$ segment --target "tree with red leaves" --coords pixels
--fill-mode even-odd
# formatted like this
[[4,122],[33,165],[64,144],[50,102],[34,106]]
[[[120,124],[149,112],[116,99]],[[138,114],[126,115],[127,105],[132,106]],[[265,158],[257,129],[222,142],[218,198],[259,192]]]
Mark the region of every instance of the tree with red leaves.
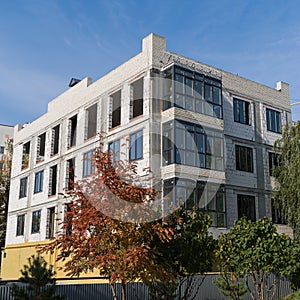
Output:
[[157,193],[151,188],[142,187],[138,178],[136,164],[120,162],[113,162],[112,154],[102,151],[102,145],[96,151],[92,160],[95,166],[96,173],[75,184],[74,188],[67,194],[68,204],[68,209],[62,222],[62,229],[57,238],[41,249],[42,252],[53,251],[56,247],[59,251],[58,260],[64,261],[63,270],[70,276],[78,276],[84,272],[98,270],[101,275],[108,277],[113,295],[113,300],[117,299],[115,288],[115,283],[120,282],[122,286],[122,299],[126,300],[126,283],[138,279],[144,282],[156,280],[165,281],[174,280],[173,275],[166,271],[165,264],[159,264],[155,262],[163,260],[162,254],[153,246],[153,241],[158,239],[164,243],[168,243],[173,237],[174,231],[171,226],[163,222],[157,209],[154,209]]

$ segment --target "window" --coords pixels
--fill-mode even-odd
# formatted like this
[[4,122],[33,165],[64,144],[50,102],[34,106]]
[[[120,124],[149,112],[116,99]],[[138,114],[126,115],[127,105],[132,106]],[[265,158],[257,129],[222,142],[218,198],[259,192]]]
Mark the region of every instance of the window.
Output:
[[73,158],[68,160],[67,159],[66,166],[66,190],[72,190],[74,185],[74,181],[75,175],[74,177],[75,167],[75,158]]
[[225,189],[223,185],[219,186],[221,185],[211,183],[207,183],[203,181],[199,181],[195,182],[191,180],[175,178],[164,180],[164,207],[168,206],[170,207],[166,209],[177,207],[184,205],[186,209],[191,209],[196,206],[211,216],[213,221],[212,226],[226,227],[226,216],[225,193]]
[[247,217],[245,218],[254,222],[255,221],[256,221],[255,202],[255,196],[245,195],[239,194],[237,195],[238,207],[238,218]]
[[64,223],[68,224],[67,225],[64,230],[64,231],[67,236],[70,236],[72,233],[72,215],[71,215],[67,213],[71,212],[71,209],[70,204],[66,203],[64,207]]
[[143,78],[141,78],[133,83],[131,86],[132,90],[132,96],[130,102],[130,119],[134,118],[140,115],[143,115],[143,90],[144,86],[143,82]]
[[60,125],[56,125],[52,130],[51,135],[51,155],[54,155],[58,153],[59,149],[59,137],[60,129]]
[[56,195],[57,191],[57,165],[53,165],[55,166],[51,166],[49,170],[49,181],[48,196],[52,196]]
[[92,160],[94,153],[95,155],[95,151],[94,149],[88,152],[84,153],[83,158],[83,177],[85,177],[95,173],[95,167],[93,159]]
[[32,213],[32,224],[31,231],[32,235],[34,233],[39,233],[40,229],[41,210],[37,210]]
[[142,130],[130,135],[130,149],[129,153],[130,161],[132,161],[140,159],[143,157],[143,132]]
[[4,163],[0,162],[0,170],[3,168],[3,164]]
[[88,139],[95,136],[97,133],[97,104],[94,104],[86,110],[86,123],[87,121],[86,130],[86,139]]
[[0,146],[0,154],[4,154],[5,147],[4,146]]
[[120,140],[115,140],[117,141],[110,142],[108,145],[108,150],[111,154],[111,159],[113,163],[114,163],[120,160]]
[[234,98],[233,99],[234,118],[235,123],[236,122],[238,122],[243,124],[250,125],[250,103],[240,99]]
[[236,170],[238,170],[248,172],[253,172],[253,149],[251,148],[237,145],[235,146],[236,158]]
[[223,119],[222,110],[222,85],[220,80],[215,78],[209,77],[199,73],[176,66],[169,69],[164,72],[164,110],[165,110],[173,106],[203,114],[204,114]]
[[24,169],[28,168],[29,164],[29,160],[30,148],[30,142],[26,142],[28,143],[23,144],[23,148],[22,163],[22,169]]
[[38,135],[37,141],[37,145],[36,162],[38,162],[43,161],[45,158],[45,149],[46,137],[46,133],[44,133],[39,136]]
[[109,122],[110,120],[109,128],[113,128],[120,125],[121,123],[121,90],[111,95],[110,100],[110,111]]
[[17,218],[17,223],[16,236],[22,236],[24,235],[25,221],[25,214],[21,214],[23,215],[18,215]]
[[223,137],[222,132],[208,129],[205,130],[202,126],[191,123],[176,120],[163,124],[163,151],[164,165],[168,165],[173,163],[193,166],[203,168],[218,170],[224,170]]
[[35,174],[35,178],[34,193],[37,193],[42,192],[43,188],[43,179],[44,171],[40,171],[36,173]]
[[52,207],[47,209],[47,220],[46,235],[46,239],[49,239],[54,237],[55,233],[55,207]]
[[19,198],[23,198],[27,196],[27,183],[28,177],[27,177],[20,179],[20,183]]
[[68,147],[72,147],[76,145],[77,126],[77,115],[74,116],[68,120]]
[[279,154],[273,152],[269,152],[269,172],[270,176],[273,176],[273,168],[279,166],[280,164],[280,158]]
[[270,131],[277,133],[281,133],[281,113],[277,111],[270,109],[267,108],[266,110],[267,124],[267,130]]

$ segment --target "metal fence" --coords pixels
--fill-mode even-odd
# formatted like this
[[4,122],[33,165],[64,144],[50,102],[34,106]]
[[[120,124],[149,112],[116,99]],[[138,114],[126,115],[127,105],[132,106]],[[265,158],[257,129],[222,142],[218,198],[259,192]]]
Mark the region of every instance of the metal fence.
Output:
[[[112,293],[109,284],[57,284],[57,294],[66,296],[66,300],[112,300]],[[197,276],[195,281],[203,281],[195,298],[195,300],[220,300],[225,298],[219,291],[213,281],[216,275],[206,275],[203,280],[203,276]],[[132,283],[128,283],[126,287],[127,300],[149,300],[148,290],[147,286],[139,282]],[[278,299],[285,296],[291,292],[289,280],[281,279],[277,286],[276,299]],[[10,295],[10,283],[0,286],[0,300],[14,300]],[[119,300],[121,298],[121,285],[116,283],[116,292]],[[250,295],[246,294],[243,298],[245,300],[251,300]],[[175,299],[177,299],[178,295]]]

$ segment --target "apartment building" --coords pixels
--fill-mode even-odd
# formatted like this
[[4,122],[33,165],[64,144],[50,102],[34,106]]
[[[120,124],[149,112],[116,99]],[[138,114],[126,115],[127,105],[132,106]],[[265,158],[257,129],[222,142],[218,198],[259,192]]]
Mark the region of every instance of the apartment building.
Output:
[[[138,165],[138,173],[141,177],[146,176],[145,168],[150,168],[154,175],[148,183],[163,189],[165,198],[161,205],[164,213],[171,207],[185,205],[187,209],[197,204],[213,218],[212,231],[217,233],[230,227],[236,219],[245,216],[251,220],[273,215],[275,221],[279,221],[276,210],[272,209],[271,193],[272,185],[272,166],[277,162],[271,147],[275,140],[281,137],[282,126],[291,120],[289,85],[279,81],[274,89],[169,51],[167,51],[165,38],[151,34],[143,39],[141,52],[95,82],[88,78],[81,80],[72,79],[68,90],[50,102],[46,113],[27,126],[16,125],[14,133],[14,150],[6,245],[3,255],[2,278],[15,279],[29,255],[35,252],[35,247],[48,241],[59,229],[59,222],[65,209],[65,200],[61,194],[71,188],[72,179],[80,180],[94,171],[89,159],[99,143],[98,131],[104,133],[103,141],[106,148],[115,153],[115,159],[135,161]],[[60,278],[64,276],[55,261],[57,253],[47,256]]]

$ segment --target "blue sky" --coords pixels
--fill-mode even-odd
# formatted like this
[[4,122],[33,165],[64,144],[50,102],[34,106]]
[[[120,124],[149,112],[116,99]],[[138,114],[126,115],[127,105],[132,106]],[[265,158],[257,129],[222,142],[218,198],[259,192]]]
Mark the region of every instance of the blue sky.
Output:
[[[80,1],[72,0],[13,0],[15,1],[0,1],[0,123],[13,125],[32,121],[47,111],[48,102],[67,89],[71,77],[82,78],[89,76],[95,80],[141,51],[141,39],[152,32],[166,37],[168,50],[184,55],[272,87],[280,80],[290,83],[292,102],[300,101],[300,1],[260,0],[172,1],[168,0],[158,1],[84,0]],[[293,108],[293,120],[300,120],[300,105]]]

